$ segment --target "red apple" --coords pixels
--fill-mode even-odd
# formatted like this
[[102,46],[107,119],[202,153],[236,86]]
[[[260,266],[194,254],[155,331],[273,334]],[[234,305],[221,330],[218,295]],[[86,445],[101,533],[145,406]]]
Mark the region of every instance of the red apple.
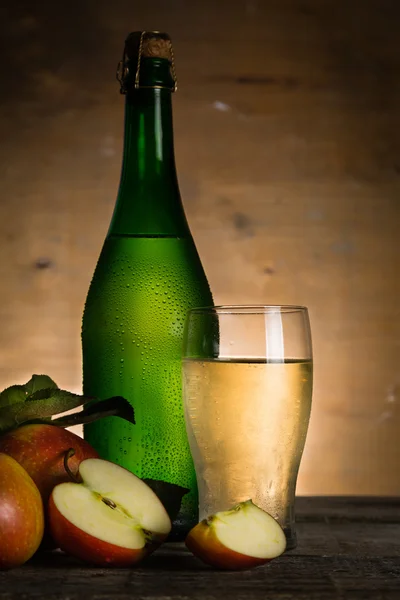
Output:
[[43,505],[40,493],[34,482],[25,470],[10,456],[0,453],[0,569],[6,569],[18,566],[27,561],[37,550],[42,540],[44,528],[44,516]]
[[32,424],[22,426],[5,434],[0,437],[0,451],[13,457],[29,474],[41,492],[44,504],[46,505],[51,492],[55,485],[70,480],[64,466],[64,455],[72,447],[76,452],[69,460],[69,467],[74,474],[78,472],[79,463],[84,459],[98,457],[98,453],[83,439],[71,432],[58,426],[43,424]]
[[82,560],[101,566],[117,566],[121,567],[134,565],[157,548],[167,537],[171,529],[171,521],[162,503],[146,483],[127,470],[113,463],[99,459],[88,459],[80,462],[79,473],[83,483],[63,483],[55,487],[50,497],[48,514],[51,534],[62,550]]
[[219,512],[203,520],[190,531],[185,542],[187,547],[195,555],[206,563],[217,568],[234,570],[247,569],[264,564],[283,553],[286,547],[286,540],[284,532],[276,520],[249,500],[239,504],[231,509],[223,512]]

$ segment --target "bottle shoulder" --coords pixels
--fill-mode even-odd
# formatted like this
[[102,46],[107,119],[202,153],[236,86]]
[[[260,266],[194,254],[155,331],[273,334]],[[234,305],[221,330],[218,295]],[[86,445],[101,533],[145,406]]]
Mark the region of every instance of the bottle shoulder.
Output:
[[95,271],[89,293],[93,293],[97,296],[108,294],[112,295],[120,290],[124,290],[124,294],[131,293],[137,298],[141,297],[140,288],[144,291],[161,286],[167,293],[167,297],[179,292],[183,297],[195,290],[205,297],[196,299],[196,305],[200,301],[209,303],[210,298],[209,285],[193,240],[190,235],[184,238],[167,236],[123,236],[109,235],[105,241]]

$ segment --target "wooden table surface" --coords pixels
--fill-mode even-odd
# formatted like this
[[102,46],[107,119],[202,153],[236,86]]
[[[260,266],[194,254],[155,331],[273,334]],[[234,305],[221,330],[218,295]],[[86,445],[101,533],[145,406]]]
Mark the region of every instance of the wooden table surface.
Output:
[[86,600],[129,600],[133,599],[164,600],[241,600],[245,598],[290,600],[295,598],[299,600],[400,600],[400,498],[321,497],[317,498],[299,498],[297,504],[299,545],[296,549],[263,567],[243,572],[224,572],[214,570],[204,565],[189,553],[182,544],[170,544],[163,547],[137,569],[108,569],[86,566],[60,553],[39,557],[20,568],[0,573],[0,600],[22,600],[29,598],[48,600],[74,600],[82,598]]

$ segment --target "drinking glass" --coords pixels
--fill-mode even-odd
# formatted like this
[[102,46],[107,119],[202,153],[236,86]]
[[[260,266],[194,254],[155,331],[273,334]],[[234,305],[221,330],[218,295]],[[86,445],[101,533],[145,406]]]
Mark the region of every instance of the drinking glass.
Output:
[[311,407],[312,389],[312,352],[310,326],[307,308],[300,306],[217,306],[192,309],[188,314],[185,326],[183,360],[183,394],[186,426],[198,482],[200,519],[249,499],[269,513],[279,522],[286,534],[288,550],[296,547],[296,537],[294,508],[296,481],[306,438]]

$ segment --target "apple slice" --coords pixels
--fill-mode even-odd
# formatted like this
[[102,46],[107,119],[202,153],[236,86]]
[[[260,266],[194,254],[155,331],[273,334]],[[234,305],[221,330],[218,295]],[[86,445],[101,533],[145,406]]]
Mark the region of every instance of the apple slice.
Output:
[[52,535],[62,550],[85,561],[102,566],[130,566],[138,562],[153,551],[164,541],[171,529],[171,521],[162,503],[146,483],[127,470],[113,463],[99,459],[86,459],[80,463],[79,468],[82,483],[61,483],[54,488],[49,500],[49,521]]
[[217,568],[235,570],[246,569],[265,564],[283,553],[286,547],[286,540],[284,532],[276,520],[269,514],[248,500],[237,505],[231,509],[223,512],[218,512],[197,524],[189,533],[185,542],[187,547],[196,556],[208,564]]

